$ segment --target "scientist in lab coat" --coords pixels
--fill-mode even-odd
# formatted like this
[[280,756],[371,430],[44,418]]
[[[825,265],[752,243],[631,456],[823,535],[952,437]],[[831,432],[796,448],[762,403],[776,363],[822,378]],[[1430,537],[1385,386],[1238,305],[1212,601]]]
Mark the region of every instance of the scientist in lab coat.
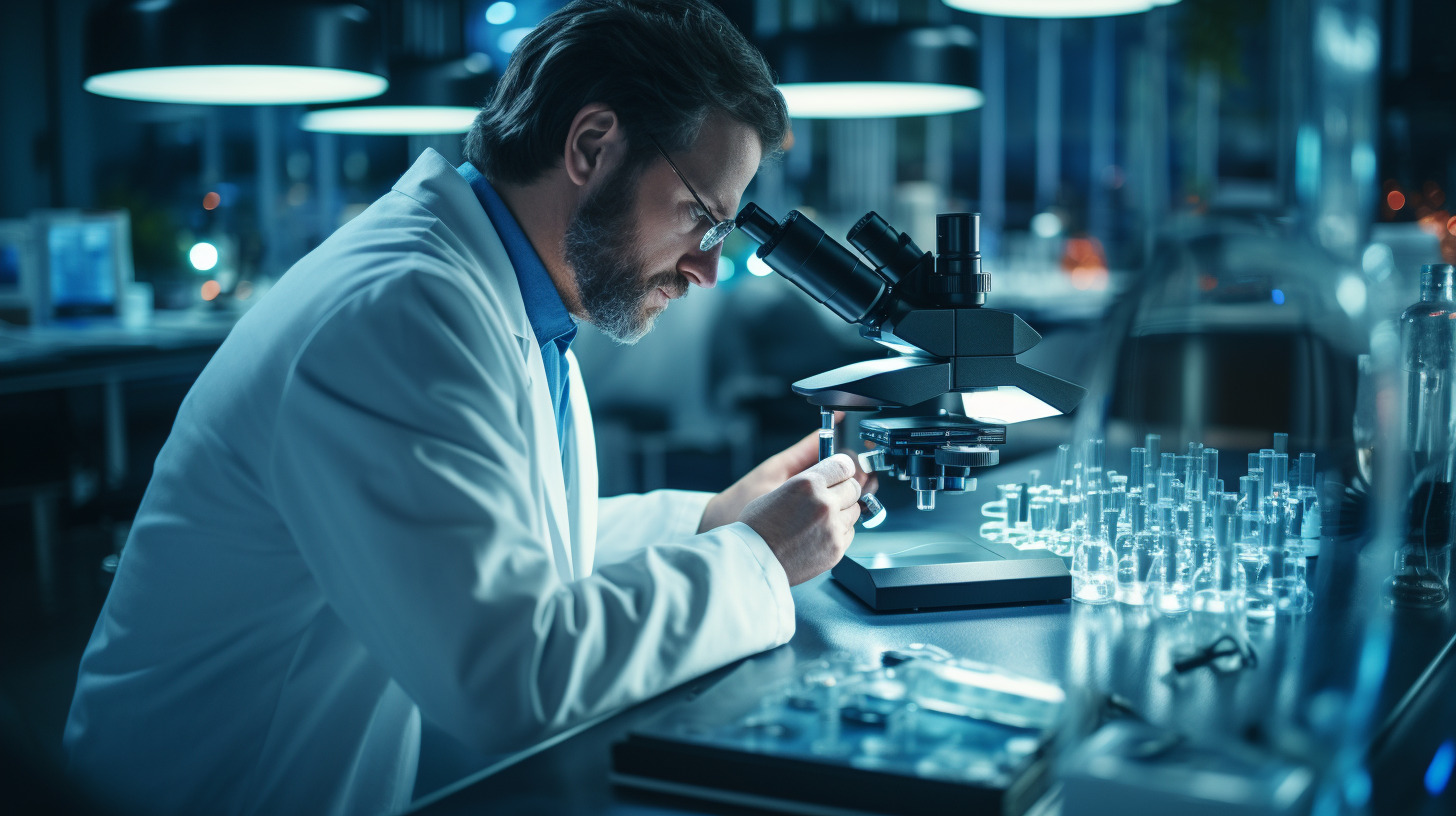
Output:
[[812,439],[774,457],[719,495],[669,491],[599,500],[588,396],[568,347],[581,319],[624,343],[640,338],[671,300],[714,284],[720,248],[699,245],[713,223],[732,217],[755,170],[784,140],[788,116],[762,56],[706,1],[584,0],[552,14],[523,41],[465,143],[467,161],[458,167],[427,150],[385,196],[292,267],[231,333],[187,396],[155,468],[108,598],[83,657],[64,738],[71,773],[92,791],[123,808],[151,813],[383,814],[407,808],[416,771],[422,717],[481,751],[508,752],[789,639],[796,625],[790,587],[834,565],[851,539],[864,477],[844,455],[816,464]]

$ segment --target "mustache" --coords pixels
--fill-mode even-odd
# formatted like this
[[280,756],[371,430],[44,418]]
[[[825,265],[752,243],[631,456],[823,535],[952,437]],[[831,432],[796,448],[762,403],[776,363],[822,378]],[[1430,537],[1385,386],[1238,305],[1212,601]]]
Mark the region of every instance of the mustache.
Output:
[[654,275],[646,281],[646,288],[649,292],[657,288],[663,289],[671,298],[676,299],[685,296],[690,288],[690,284],[686,277],[680,273],[673,271],[665,271]]

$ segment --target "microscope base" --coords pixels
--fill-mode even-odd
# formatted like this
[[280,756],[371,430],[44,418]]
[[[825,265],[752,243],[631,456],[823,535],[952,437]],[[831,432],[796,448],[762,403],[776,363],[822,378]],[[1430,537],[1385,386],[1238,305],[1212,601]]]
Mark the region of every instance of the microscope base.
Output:
[[1044,550],[1021,551],[1004,544],[982,542],[959,534],[922,531],[890,532],[859,532],[842,560],[832,569],[833,578],[873,610],[884,612],[946,607],[1024,604],[1070,599],[1072,588],[1071,575],[1063,559]]

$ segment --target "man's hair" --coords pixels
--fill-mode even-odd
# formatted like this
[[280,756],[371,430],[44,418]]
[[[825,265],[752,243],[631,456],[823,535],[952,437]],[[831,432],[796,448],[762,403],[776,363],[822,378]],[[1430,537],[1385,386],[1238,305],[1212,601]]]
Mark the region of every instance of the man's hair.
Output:
[[789,124],[785,103],[764,58],[717,8],[705,0],[575,0],[546,18],[519,43],[491,99],[476,118],[464,142],[463,156],[494,182],[528,184],[560,164],[568,131],[576,114],[587,104],[603,103],[616,112],[629,140],[628,166],[638,166],[656,153],[648,136],[656,138],[668,152],[689,149],[708,115],[717,110],[757,130],[765,159],[779,154]]

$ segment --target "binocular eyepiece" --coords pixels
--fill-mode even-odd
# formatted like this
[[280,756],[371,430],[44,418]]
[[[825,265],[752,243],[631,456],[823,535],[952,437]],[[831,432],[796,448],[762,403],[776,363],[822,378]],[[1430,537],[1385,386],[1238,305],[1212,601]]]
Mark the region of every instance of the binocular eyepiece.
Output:
[[977,307],[984,304],[990,277],[982,271],[979,247],[979,213],[950,213],[937,215],[937,254],[933,257],[919,248],[908,235],[898,232],[873,211],[860,218],[846,237],[874,266],[869,266],[798,211],[791,211],[781,224],[753,202],[742,208],[735,223],[761,245],[755,255],[848,323],[877,327],[902,299],[917,308]]

